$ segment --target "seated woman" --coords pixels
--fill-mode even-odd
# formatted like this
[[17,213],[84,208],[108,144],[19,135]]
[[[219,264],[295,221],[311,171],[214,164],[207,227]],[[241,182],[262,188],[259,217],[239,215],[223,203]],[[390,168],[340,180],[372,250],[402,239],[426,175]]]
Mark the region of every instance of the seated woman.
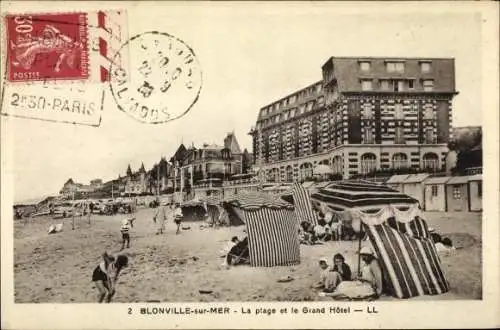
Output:
[[333,260],[334,265],[332,269],[330,270],[333,272],[337,272],[339,275],[342,281],[351,281],[352,279],[352,273],[350,267],[345,263],[345,259],[343,255],[339,253],[338,253],[334,255]]
[[326,224],[324,220],[319,220],[317,225],[313,227],[314,236],[319,240],[325,240],[327,237],[327,232],[325,227],[325,223]]
[[381,295],[383,288],[382,272],[379,264],[371,249],[368,246],[361,249],[360,254],[364,264],[362,267],[361,277],[360,277],[353,281],[343,281],[338,285],[336,291],[328,295],[337,298],[362,299],[377,298]]
[[245,263],[249,263],[249,254],[248,241],[248,237],[245,237],[242,241],[238,241],[234,246],[229,252],[226,257],[226,263],[228,266],[241,264]]
[[320,276],[320,280],[312,286],[317,289],[321,289],[321,293],[330,293],[334,292],[338,284],[342,281],[338,272],[330,272],[328,263],[326,258],[321,258],[319,261],[319,266],[321,270]]

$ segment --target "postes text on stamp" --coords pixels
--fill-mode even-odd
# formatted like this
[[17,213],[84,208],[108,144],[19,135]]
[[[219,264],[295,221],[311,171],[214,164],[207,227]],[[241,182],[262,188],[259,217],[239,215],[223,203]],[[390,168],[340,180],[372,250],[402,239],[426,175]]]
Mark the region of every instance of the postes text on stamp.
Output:
[[87,79],[89,75],[88,32],[87,13],[51,13],[50,14],[16,15],[9,15],[5,17],[5,24],[7,28],[7,58],[8,80],[12,82],[49,80],[70,80]]
[[119,65],[117,61],[112,61],[110,69],[111,76],[110,83],[111,92],[120,110],[125,112],[137,120],[146,123],[164,123],[179,118],[188,112],[198,99],[202,85],[202,74],[200,66],[193,50],[181,40],[166,33],[153,31],[134,36],[122,45],[116,56],[123,52],[129,52],[130,58],[129,69]]

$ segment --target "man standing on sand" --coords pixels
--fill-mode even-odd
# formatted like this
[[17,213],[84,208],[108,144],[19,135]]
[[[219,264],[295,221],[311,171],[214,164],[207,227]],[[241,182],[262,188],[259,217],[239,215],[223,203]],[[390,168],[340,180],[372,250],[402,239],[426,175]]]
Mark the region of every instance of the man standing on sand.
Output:
[[157,230],[156,235],[162,234],[165,229],[165,223],[167,219],[166,210],[166,206],[159,205],[157,209],[157,211],[153,218],[153,221],[158,225],[158,229]]

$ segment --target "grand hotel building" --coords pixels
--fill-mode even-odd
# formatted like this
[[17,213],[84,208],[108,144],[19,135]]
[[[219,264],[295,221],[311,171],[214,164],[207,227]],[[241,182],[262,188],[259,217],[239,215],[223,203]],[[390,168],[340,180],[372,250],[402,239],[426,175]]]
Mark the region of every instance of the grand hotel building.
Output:
[[454,59],[436,58],[417,58],[331,57],[322,67],[322,80],[317,82],[261,108],[255,125],[250,132],[253,138],[254,164],[266,173],[268,181],[288,181],[303,180],[313,175],[313,169],[320,164],[326,164],[345,179],[360,174],[368,174],[378,170],[396,168],[431,169],[439,172],[445,165],[445,158],[452,128],[452,99],[456,95]]

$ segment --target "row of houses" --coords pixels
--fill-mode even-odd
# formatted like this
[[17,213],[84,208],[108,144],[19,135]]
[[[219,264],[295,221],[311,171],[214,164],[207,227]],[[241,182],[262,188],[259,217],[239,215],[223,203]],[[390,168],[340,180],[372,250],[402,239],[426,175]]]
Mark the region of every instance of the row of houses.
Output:
[[482,211],[482,196],[483,192],[482,181],[482,174],[478,174],[465,176],[446,176],[438,177],[427,174],[412,174],[408,175],[394,175],[385,183],[397,190],[417,199],[424,210],[429,211]]

